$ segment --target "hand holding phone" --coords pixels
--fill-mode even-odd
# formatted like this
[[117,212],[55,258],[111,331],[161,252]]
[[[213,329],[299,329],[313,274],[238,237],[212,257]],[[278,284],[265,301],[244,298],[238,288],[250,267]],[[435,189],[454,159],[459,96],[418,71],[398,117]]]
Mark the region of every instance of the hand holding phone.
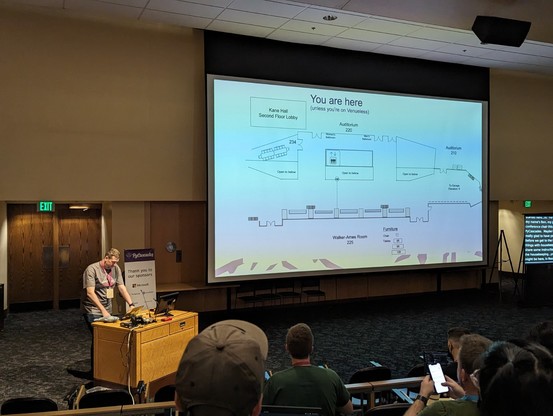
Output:
[[428,366],[432,379],[434,382],[434,387],[435,391],[439,394],[447,392],[449,390],[447,386],[443,386],[442,383],[446,382],[441,365],[438,363],[434,364],[429,364]]

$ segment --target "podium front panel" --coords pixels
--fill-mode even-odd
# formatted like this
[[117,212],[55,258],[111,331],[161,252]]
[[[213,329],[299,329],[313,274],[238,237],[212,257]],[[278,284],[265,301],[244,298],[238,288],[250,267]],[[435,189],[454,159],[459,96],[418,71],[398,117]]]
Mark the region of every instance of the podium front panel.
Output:
[[157,322],[132,329],[121,327],[119,322],[113,323],[93,323],[94,333],[94,379],[101,380],[125,386],[130,383],[131,387],[136,387],[140,380],[148,383],[176,372],[181,357],[187,344],[198,332],[198,317],[197,312],[172,311],[173,317],[171,321],[162,322],[159,318]]

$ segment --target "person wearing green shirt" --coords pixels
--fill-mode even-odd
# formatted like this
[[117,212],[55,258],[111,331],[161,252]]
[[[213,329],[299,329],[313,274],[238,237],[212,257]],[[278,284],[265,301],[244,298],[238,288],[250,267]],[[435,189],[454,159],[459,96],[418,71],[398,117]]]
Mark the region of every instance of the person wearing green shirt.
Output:
[[310,359],[313,349],[314,338],[311,329],[304,323],[299,323],[288,330],[285,347],[291,358],[292,367],[274,374],[265,385],[263,399],[263,405],[272,405],[306,407],[321,408],[321,416],[333,416],[337,413],[349,414],[353,412],[353,407],[349,393],[340,377],[333,370],[312,365]]

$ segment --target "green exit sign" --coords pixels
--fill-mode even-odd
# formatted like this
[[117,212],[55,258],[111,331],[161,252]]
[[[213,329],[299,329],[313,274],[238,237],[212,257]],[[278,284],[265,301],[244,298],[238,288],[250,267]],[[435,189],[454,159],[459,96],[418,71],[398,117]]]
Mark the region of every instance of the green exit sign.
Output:
[[55,204],[51,201],[41,201],[37,203],[37,211],[40,212],[54,212],[55,210]]
[[531,208],[532,206],[532,201],[530,200],[525,200],[524,203],[524,208]]

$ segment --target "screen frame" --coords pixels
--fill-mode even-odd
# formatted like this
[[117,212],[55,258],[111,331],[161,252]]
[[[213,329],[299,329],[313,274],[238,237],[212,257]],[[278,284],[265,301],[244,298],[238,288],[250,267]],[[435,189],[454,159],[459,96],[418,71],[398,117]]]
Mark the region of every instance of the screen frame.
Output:
[[[395,272],[408,270],[451,269],[463,269],[480,268],[486,266],[488,261],[488,225],[489,205],[488,201],[489,185],[489,158],[488,154],[489,144],[489,105],[487,100],[414,94],[407,94],[375,90],[366,90],[355,88],[347,88],[328,85],[304,84],[272,80],[213,74],[207,73],[206,77],[207,107],[207,137],[208,199],[207,203],[208,219],[207,258],[207,284],[220,284],[280,278],[325,277],[340,275],[355,275],[378,272]],[[477,102],[482,105],[482,140],[481,144],[482,204],[481,218],[482,224],[481,232],[482,252],[481,260],[476,260],[472,262],[452,263],[438,263],[425,265],[386,267],[364,267],[360,269],[344,269],[329,271],[303,271],[299,274],[291,273],[267,273],[256,275],[215,277],[214,256],[214,216],[213,212],[214,190],[214,178],[212,174],[214,167],[214,134],[213,130],[214,118],[213,104],[214,96],[214,81],[218,79],[291,86],[314,88],[337,91],[348,91],[386,95],[415,97],[454,101]]]

